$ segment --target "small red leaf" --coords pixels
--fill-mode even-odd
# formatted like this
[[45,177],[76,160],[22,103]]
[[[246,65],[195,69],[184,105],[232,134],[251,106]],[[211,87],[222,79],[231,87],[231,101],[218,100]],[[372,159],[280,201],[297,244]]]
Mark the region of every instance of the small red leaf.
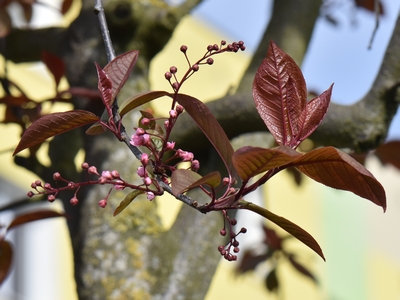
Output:
[[[203,185],[207,185],[211,187],[211,188],[215,188],[219,186],[221,182],[221,176],[219,172],[217,171],[210,173],[201,178],[189,186],[186,190],[189,190],[196,187]],[[178,194],[180,194],[184,192],[185,191],[179,191]]]
[[305,276],[311,279],[314,283],[318,283],[318,282],[314,275],[305,267],[301,264],[295,260],[294,255],[290,254],[289,257],[288,257],[291,264],[296,270]]
[[386,208],[386,199],[385,192],[382,186],[368,170],[349,155],[333,147],[323,147],[311,151],[294,161],[292,165],[296,167],[303,173],[309,177],[321,183],[333,188],[350,191],[359,196],[365,198],[382,207],[385,212]]
[[91,112],[82,110],[74,110],[65,112],[49,114],[42,117],[32,124],[27,129],[23,134],[22,137],[13,154],[14,155],[25,149],[40,143],[49,138],[73,129],[98,121],[100,119]]
[[98,135],[103,133],[107,131],[106,130],[100,123],[96,123],[87,129],[85,133],[88,135]]
[[230,142],[224,131],[207,106],[199,100],[193,97],[183,94],[177,94],[177,101],[184,107],[186,111],[196,123],[214,147],[219,154],[225,165],[229,173],[232,177],[236,177],[236,171],[234,167],[232,162],[232,158],[234,151]]
[[112,104],[114,99],[112,96],[113,86],[111,81],[105,71],[101,69],[99,65],[96,62],[95,64],[97,71],[99,81],[98,82],[98,88],[101,93],[102,99],[105,106],[105,107],[110,108]]
[[19,216],[14,219],[8,227],[8,231],[9,230],[17,226],[25,224],[29,222],[46,219],[49,218],[65,216],[65,214],[61,213],[51,210],[40,210],[28,213]]
[[292,162],[298,158],[301,154],[287,146],[280,146],[276,148],[270,149],[256,147],[246,146],[241,148],[234,152],[233,157],[233,163],[241,179],[245,181],[252,177],[269,170],[283,166],[288,164]]
[[400,141],[392,141],[384,144],[380,146],[375,150],[375,154],[383,164],[391,164],[397,168],[398,169],[400,169]]
[[118,56],[110,62],[104,67],[104,71],[108,76],[108,77],[112,82],[112,103],[115,98],[124,85],[136,63],[139,53],[137,50],[133,50]]
[[319,96],[309,101],[306,106],[306,118],[304,126],[300,140],[300,142],[304,140],[311,134],[312,134],[322,121],[325,116],[329,106],[330,102],[333,85],[333,83],[329,89],[325,91]]
[[257,71],[253,84],[253,96],[258,112],[271,133],[275,138],[278,144],[290,146],[296,144],[304,122],[304,110],[306,106],[307,97],[306,84],[301,71],[292,58],[279,48],[271,41],[269,49],[266,57]]
[[64,75],[65,71],[65,66],[63,60],[50,52],[44,51],[42,51],[41,58],[42,61],[46,66],[54,77],[56,89],[56,91],[58,87],[61,79]]
[[3,283],[9,274],[13,256],[13,253],[11,245],[8,241],[1,241],[0,244],[0,285]]
[[144,191],[136,190],[131,191],[133,192],[128,193],[125,197],[120,203],[119,205],[115,210],[113,214],[113,216],[116,216],[124,210],[136,197],[142,194],[144,194]]
[[144,92],[137,95],[135,95],[127,99],[121,104],[119,112],[121,117],[123,116],[130,111],[146,103],[164,96],[170,96],[170,93],[163,91],[151,91],[149,92]]
[[325,260],[322,250],[316,240],[307,232],[303,229],[297,225],[286,219],[280,216],[276,215],[268,210],[261,207],[253,203],[242,200],[240,200],[239,203],[240,207],[254,212],[264,217],[280,227],[289,233],[314,251],[322,258]]
[[64,0],[62,4],[61,11],[61,12],[64,16],[68,11],[72,5],[73,1],[74,0]]
[[172,173],[171,178],[172,193],[176,196],[182,193],[188,189],[191,185],[197,181],[202,178],[199,174],[190,170],[182,169],[178,169]]

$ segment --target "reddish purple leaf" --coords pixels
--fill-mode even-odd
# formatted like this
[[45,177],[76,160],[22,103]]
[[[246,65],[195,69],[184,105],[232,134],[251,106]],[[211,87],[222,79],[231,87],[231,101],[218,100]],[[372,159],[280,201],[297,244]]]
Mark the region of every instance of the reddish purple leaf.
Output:
[[300,140],[301,141],[305,140],[310,134],[314,132],[319,125],[326,114],[330,103],[331,96],[333,85],[333,83],[328,90],[324,91],[321,95],[316,97],[308,102],[306,106],[306,118],[304,126]]
[[74,110],[65,112],[49,114],[42,117],[32,124],[27,129],[23,134],[22,137],[13,154],[14,155],[25,149],[38,144],[49,138],[68,131],[92,123],[96,122],[100,119],[91,112],[82,110]]
[[136,63],[138,57],[139,51],[133,50],[118,56],[110,62],[104,67],[104,71],[108,76],[108,77],[112,82],[112,95],[111,99],[113,103],[115,98],[124,85],[128,78],[132,70]]
[[280,49],[271,41],[269,49],[266,57],[263,61],[256,74],[253,84],[253,96],[258,112],[268,128],[275,138],[278,144],[291,146],[297,142],[296,137],[298,138],[304,122],[304,111],[306,106],[307,96],[306,85],[301,71],[292,58]]
[[176,196],[182,193],[188,189],[191,185],[203,177],[199,174],[190,170],[184,169],[178,169],[172,173],[171,178],[172,193]]
[[113,87],[112,83],[105,71],[101,69],[99,65],[95,63],[97,71],[99,81],[98,82],[98,88],[101,94],[104,105],[108,108],[112,105],[114,98],[112,97]]
[[289,233],[317,253],[319,256],[325,260],[322,250],[316,240],[307,232],[303,229],[297,225],[286,219],[280,216],[276,215],[268,210],[257,205],[253,203],[242,200],[240,200],[239,204],[242,209],[246,209],[254,212],[264,217],[280,227]]
[[193,97],[183,94],[177,94],[177,101],[184,107],[186,111],[196,123],[214,147],[219,154],[225,165],[229,173],[232,177],[236,177],[236,171],[234,167],[232,162],[232,158],[234,151],[230,142],[224,131],[207,106],[199,100]]
[[46,219],[48,218],[59,217],[65,216],[65,214],[61,213],[51,210],[39,210],[33,212],[27,213],[16,217],[11,223],[8,227],[8,231],[9,230],[17,226],[25,224],[29,222]]
[[270,149],[261,148],[257,147],[245,146],[235,151],[233,155],[233,163],[241,179],[245,181],[252,177],[269,170],[283,166],[288,164],[296,160],[301,154],[287,146],[280,146],[276,148]]
[[49,52],[45,51],[43,51],[41,55],[41,59],[46,66],[52,74],[55,80],[56,86],[56,91],[61,79],[64,75],[65,71],[65,66],[63,60],[57,56]]
[[0,285],[3,283],[9,274],[13,256],[13,253],[11,245],[8,241],[1,241],[0,244]]
[[274,250],[282,250],[282,245],[283,239],[278,236],[275,230],[269,228],[265,226],[263,226],[263,229],[266,237],[265,240],[265,244],[270,248]]
[[288,257],[291,264],[296,270],[305,276],[309,278],[316,283],[318,283],[318,282],[314,275],[305,267],[301,264],[295,260],[294,255],[290,254]]
[[333,147],[323,147],[311,151],[294,161],[292,165],[298,168],[302,173],[319,182],[333,188],[350,191],[361,197],[365,198],[382,207],[385,212],[386,208],[386,199],[385,192],[382,186],[368,170],[349,155]]
[[[219,186],[221,182],[221,176],[219,172],[217,171],[216,171],[208,174],[198,180],[189,186],[186,190],[189,190],[202,185],[206,185],[212,188],[215,188]],[[181,191],[177,193],[179,194],[184,192],[185,191]]]
[[328,107],[332,90],[332,86],[326,91],[318,97],[307,103],[307,95],[306,84],[301,71],[292,58],[279,48],[271,41],[269,49],[266,57],[257,71],[253,84],[253,96],[258,112],[278,144],[295,148],[316,129],[324,117]]
[[149,92],[144,92],[133,96],[125,100],[121,105],[119,111],[121,117],[123,116],[130,111],[146,103],[164,96],[171,96],[171,94],[167,92],[163,91],[151,91]]
[[68,11],[72,5],[73,0],[64,0],[62,4],[61,11],[61,12],[64,16]]
[[274,252],[271,251],[266,254],[256,255],[249,251],[245,251],[243,255],[243,257],[240,263],[237,267],[236,271],[241,274],[246,272],[250,270],[255,270],[258,264],[262,263],[263,262],[269,258],[269,254]]
[[120,203],[119,205],[115,210],[113,214],[113,216],[115,216],[122,212],[136,197],[142,194],[144,194],[144,191],[136,190],[131,191],[133,192],[128,193],[125,197]]
[[104,126],[99,123],[96,123],[87,129],[85,133],[88,135],[98,135],[103,133],[107,131],[106,130]]
[[392,141],[384,144],[380,146],[375,150],[375,154],[383,164],[391,164],[397,168],[398,169],[400,169],[400,141]]

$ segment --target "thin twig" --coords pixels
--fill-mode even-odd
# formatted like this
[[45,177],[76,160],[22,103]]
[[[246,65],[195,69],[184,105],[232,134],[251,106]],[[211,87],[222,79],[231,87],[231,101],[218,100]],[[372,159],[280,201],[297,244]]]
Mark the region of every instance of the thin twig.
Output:
[[95,0],[94,12],[98,17],[102,35],[105,46],[106,51],[108,60],[109,62],[113,60],[115,57],[115,52],[113,47],[107,24],[103,6],[101,0]]
[[379,26],[380,10],[379,4],[379,0],[374,0],[374,4],[375,20],[375,26],[373,31],[372,34],[368,47],[369,51],[372,47],[372,44]]

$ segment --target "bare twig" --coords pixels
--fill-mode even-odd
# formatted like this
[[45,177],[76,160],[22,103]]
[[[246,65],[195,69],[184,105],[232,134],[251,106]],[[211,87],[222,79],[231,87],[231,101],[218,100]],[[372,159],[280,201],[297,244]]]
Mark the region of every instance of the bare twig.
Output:
[[372,44],[379,26],[380,10],[379,4],[379,0],[374,0],[374,4],[375,20],[375,26],[371,36],[370,41],[368,47],[368,49],[370,49],[372,48]]

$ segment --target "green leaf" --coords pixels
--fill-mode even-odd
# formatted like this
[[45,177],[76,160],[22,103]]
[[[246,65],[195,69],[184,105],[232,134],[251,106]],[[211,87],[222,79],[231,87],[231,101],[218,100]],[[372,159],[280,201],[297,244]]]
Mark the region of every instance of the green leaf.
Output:
[[244,200],[239,200],[240,208],[249,210],[254,212],[264,217],[280,227],[289,233],[307,246],[319,255],[323,259],[325,260],[322,250],[316,240],[307,232],[303,229],[297,225],[286,219],[271,212],[270,211],[255,204]]
[[133,191],[129,193],[125,196],[124,200],[121,201],[119,205],[115,210],[113,214],[113,216],[116,216],[124,210],[136,197],[142,194],[144,194],[144,191],[138,190],[133,190]]
[[318,182],[333,188],[350,191],[359,196],[367,199],[386,210],[386,196],[383,187],[367,169],[350,156],[342,151],[333,147],[323,147],[311,151],[299,158],[291,164],[304,174]]
[[242,180],[246,181],[252,177],[262,173],[271,169],[281,167],[290,163],[297,159],[301,154],[287,146],[280,146],[276,148],[270,149],[263,148],[257,147],[246,146],[236,150],[233,156],[233,163],[238,173]]
[[121,104],[119,112],[120,116],[122,117],[127,113],[132,110],[146,103],[164,96],[171,96],[170,93],[163,91],[152,91],[148,92],[144,92],[137,95],[135,95],[127,99]]
[[65,112],[49,114],[42,117],[29,126],[23,134],[22,137],[13,154],[14,155],[25,149],[38,144],[46,140],[46,139],[79,127],[99,121],[99,117],[89,111],[81,110],[73,110]]
[[205,135],[219,154],[225,165],[229,173],[232,177],[236,177],[236,171],[233,165],[232,158],[234,151],[230,142],[227,136],[221,126],[211,112],[207,106],[199,100],[193,97],[183,94],[178,94],[177,99],[178,103],[184,107],[186,111],[196,123]]

